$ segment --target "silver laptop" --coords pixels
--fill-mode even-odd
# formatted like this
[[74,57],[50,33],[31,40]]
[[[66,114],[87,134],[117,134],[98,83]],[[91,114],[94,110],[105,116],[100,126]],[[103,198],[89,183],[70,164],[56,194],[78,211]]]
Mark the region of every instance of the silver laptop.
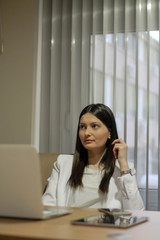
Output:
[[0,216],[3,217],[26,218],[29,219],[44,219],[58,216],[68,214],[72,212],[72,210],[66,208],[62,209],[56,208],[51,208],[44,209],[42,202],[42,189],[41,178],[40,165],[37,151],[34,146],[28,145],[0,145]]

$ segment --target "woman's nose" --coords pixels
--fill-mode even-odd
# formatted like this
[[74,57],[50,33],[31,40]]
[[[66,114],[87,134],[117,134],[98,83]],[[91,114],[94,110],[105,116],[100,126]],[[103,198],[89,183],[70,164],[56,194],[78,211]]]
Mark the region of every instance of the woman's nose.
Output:
[[90,135],[90,129],[87,127],[85,131],[85,134],[86,136]]

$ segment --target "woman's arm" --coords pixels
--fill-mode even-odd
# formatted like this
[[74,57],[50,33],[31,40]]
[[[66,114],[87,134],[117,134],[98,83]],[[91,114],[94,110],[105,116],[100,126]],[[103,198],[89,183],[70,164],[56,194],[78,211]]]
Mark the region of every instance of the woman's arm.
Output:
[[54,165],[50,178],[48,180],[48,184],[45,192],[42,197],[42,201],[44,205],[55,206],[56,206],[56,200],[57,202],[56,196],[56,192],[58,183],[59,169],[58,161],[57,160],[54,164]]
[[117,139],[112,142],[114,145],[113,151],[115,158],[117,158],[119,163],[121,175],[121,177],[118,177],[119,185],[121,190],[122,196],[122,200],[123,208],[126,209],[138,210],[139,209],[144,209],[144,205],[138,189],[136,177],[136,172],[132,163],[128,163],[127,155],[128,147],[126,143],[121,139]]
[[136,171],[134,168],[134,167],[133,163],[129,163],[129,168],[131,169],[131,173],[126,174],[119,177],[118,178],[119,186],[121,191],[122,197],[122,201],[123,209],[138,210],[144,210],[144,205],[137,185],[136,175]]
[[68,180],[70,176],[72,167],[73,159],[73,155],[65,154],[60,154],[57,159],[57,160],[54,164],[54,165],[51,176],[50,177],[48,180],[48,183],[47,188],[45,192],[42,197],[42,200],[44,205],[57,206],[66,206],[67,204],[67,200],[69,195],[70,189],[68,184]]
[[117,139],[113,141],[112,144],[114,145],[113,150],[114,155],[116,159],[118,159],[119,164],[120,166],[120,170],[123,171],[129,170],[129,168],[127,156],[128,147],[126,143],[121,139]]

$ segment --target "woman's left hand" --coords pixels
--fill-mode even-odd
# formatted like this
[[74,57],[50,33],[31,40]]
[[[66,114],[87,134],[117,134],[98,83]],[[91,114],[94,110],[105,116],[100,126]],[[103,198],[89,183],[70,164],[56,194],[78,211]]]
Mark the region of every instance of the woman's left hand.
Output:
[[127,153],[128,147],[126,143],[121,139],[116,139],[111,143],[114,144],[113,151],[115,158],[117,158],[119,162],[121,171],[127,170],[129,169],[127,157]]

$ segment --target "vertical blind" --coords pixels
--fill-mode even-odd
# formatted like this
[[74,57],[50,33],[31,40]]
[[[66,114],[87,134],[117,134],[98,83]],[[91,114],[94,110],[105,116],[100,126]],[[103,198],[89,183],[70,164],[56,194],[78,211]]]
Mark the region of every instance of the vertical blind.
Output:
[[160,183],[159,179],[160,165],[160,91],[159,77],[160,75],[159,60],[160,56],[159,45],[159,30],[160,2],[155,0],[52,0],[52,26],[51,49],[51,68],[50,91],[49,128],[48,140],[49,144],[48,148],[49,152],[74,153],[78,116],[83,107],[90,103],[95,103],[100,102],[109,106],[113,111],[115,115],[118,128],[119,136],[127,142],[128,146],[128,160],[134,162],[137,172],[137,177],[138,183],[146,208],[152,210],[160,210]]

